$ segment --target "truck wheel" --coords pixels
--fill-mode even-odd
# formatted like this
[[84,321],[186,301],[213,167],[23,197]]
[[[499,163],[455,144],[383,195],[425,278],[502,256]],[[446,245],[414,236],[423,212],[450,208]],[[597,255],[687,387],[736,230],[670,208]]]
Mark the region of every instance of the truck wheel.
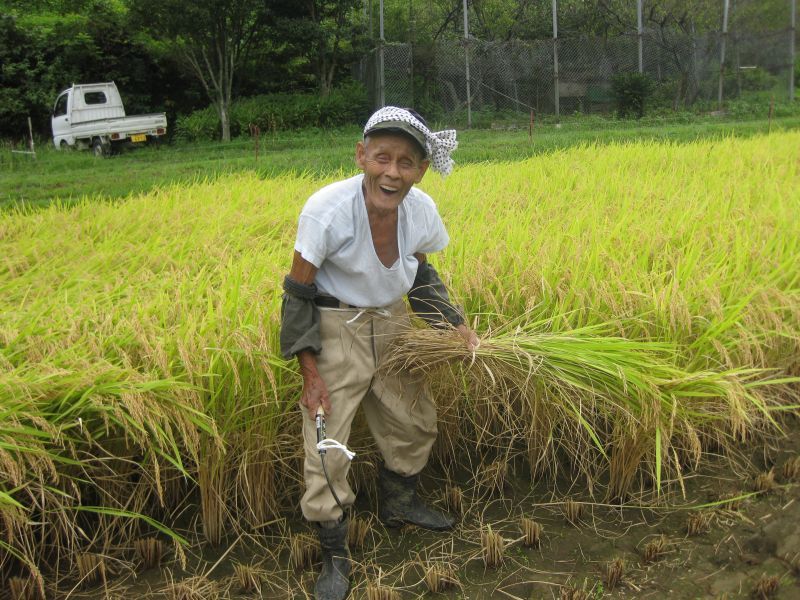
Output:
[[67,140],[61,140],[59,148],[62,151],[68,152],[72,150],[72,147],[65,141]]
[[109,154],[109,149],[106,144],[104,144],[100,138],[95,138],[92,145],[93,152],[94,156],[99,157],[107,157]]

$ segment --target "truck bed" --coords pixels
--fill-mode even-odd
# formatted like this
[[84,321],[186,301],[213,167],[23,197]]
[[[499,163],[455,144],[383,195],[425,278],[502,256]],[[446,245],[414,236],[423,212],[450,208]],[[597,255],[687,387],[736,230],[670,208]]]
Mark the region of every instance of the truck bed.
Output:
[[165,113],[152,113],[154,114],[136,115],[123,117],[85,121],[71,126],[71,134],[78,138],[86,138],[99,135],[122,134],[126,136],[132,134],[153,131],[159,128],[166,128],[167,122]]

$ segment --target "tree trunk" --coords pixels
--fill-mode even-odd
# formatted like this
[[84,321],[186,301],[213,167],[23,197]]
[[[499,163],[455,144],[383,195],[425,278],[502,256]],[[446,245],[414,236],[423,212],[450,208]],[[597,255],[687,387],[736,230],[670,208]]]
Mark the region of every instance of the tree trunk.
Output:
[[230,116],[229,105],[230,104],[223,99],[221,99],[217,105],[218,113],[221,125],[221,139],[223,142],[227,142],[231,141]]

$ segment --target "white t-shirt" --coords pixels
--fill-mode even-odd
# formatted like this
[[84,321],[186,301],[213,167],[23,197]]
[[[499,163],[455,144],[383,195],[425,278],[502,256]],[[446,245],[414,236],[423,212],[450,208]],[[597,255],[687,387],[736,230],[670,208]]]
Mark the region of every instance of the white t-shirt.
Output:
[[300,215],[295,248],[303,258],[319,269],[315,281],[320,292],[333,296],[345,303],[360,307],[386,307],[401,299],[411,289],[419,264],[413,253],[432,253],[444,249],[450,240],[433,200],[426,194],[413,186],[398,208],[398,238],[399,259],[390,267],[383,266],[374,248],[362,188],[363,173],[354,177],[328,185],[315,193],[308,199]]

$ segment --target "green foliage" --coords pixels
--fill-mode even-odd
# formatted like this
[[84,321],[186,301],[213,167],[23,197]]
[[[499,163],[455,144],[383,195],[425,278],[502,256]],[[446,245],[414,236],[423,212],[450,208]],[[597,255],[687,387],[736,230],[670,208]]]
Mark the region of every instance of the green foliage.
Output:
[[[235,101],[231,108],[231,133],[233,137],[249,133],[250,124],[258,126],[262,132],[300,128],[319,127],[324,128],[365,121],[369,113],[369,105],[366,90],[359,83],[351,83],[335,89],[326,96],[303,93],[262,95]],[[214,107],[210,106],[178,119],[176,126],[176,135],[179,139],[188,141],[217,139],[220,131],[218,115]]]
[[645,74],[634,72],[630,73],[618,73],[612,79],[612,92],[617,112],[620,117],[634,116],[639,119],[644,116],[646,102],[653,93],[654,85],[653,80]]

